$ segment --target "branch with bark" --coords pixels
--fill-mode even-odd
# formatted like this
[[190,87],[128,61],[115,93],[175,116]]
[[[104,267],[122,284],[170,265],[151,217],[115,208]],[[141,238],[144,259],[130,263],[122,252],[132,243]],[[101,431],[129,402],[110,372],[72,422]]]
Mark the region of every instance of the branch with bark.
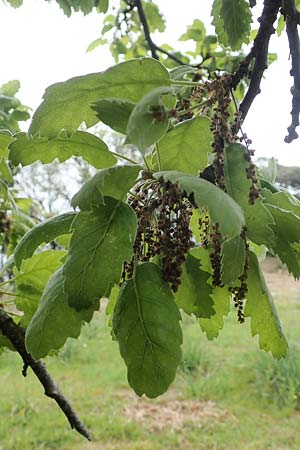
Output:
[[143,29],[146,41],[152,56],[155,59],[159,59],[158,52],[162,53],[166,55],[175,62],[180,65],[184,65],[186,64],[174,55],[166,50],[156,45],[152,39],[150,32],[148,23],[144,10],[141,0],[135,0],[134,6],[135,5],[136,6],[141,24]]
[[300,43],[298,31],[298,25],[300,22],[299,17],[299,13],[295,5],[295,0],[285,0],[283,3],[283,8],[282,13],[284,14],[286,21],[286,28],[289,44],[291,60],[291,69],[290,73],[293,78],[294,83],[291,89],[292,97],[292,108],[291,112],[292,120],[291,124],[288,128],[288,134],[285,138],[285,142],[289,143],[298,138],[298,134],[295,129],[299,126],[300,104]]
[[72,429],[76,430],[82,435],[90,441],[93,439],[89,431],[81,421],[67,398],[63,395],[47,370],[45,364],[41,361],[35,361],[25,348],[25,331],[13,321],[9,314],[2,308],[0,308],[0,329],[2,333],[12,344],[21,357],[24,363],[22,372],[23,376],[26,376],[28,367],[30,367],[44,388],[45,395],[55,400],[58,405],[68,420]]
[[[261,17],[258,20],[260,24],[258,32],[251,49],[248,55],[241,63],[238,69],[232,78],[232,88],[235,89],[243,77],[249,76],[250,80],[250,83],[245,96],[239,107],[240,121],[244,121],[255,98],[261,91],[260,86],[264,72],[267,68],[269,44],[271,35],[275,33],[274,23],[277,18],[281,5],[281,0],[264,0],[264,5]],[[250,71],[250,65],[254,59],[254,63],[252,71]]]

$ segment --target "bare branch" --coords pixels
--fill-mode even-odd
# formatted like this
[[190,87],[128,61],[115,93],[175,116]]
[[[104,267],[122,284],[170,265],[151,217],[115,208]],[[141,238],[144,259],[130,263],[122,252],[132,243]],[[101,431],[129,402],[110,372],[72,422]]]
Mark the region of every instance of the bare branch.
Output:
[[[260,26],[252,47],[251,51],[242,63],[236,73],[233,75],[232,88],[235,89],[240,80],[247,74],[250,78],[250,84],[243,100],[240,105],[239,111],[240,115],[240,120],[244,121],[255,98],[260,92],[260,86],[263,75],[267,67],[269,43],[271,36],[275,31],[273,25],[277,17],[281,4],[281,0],[264,0],[264,6],[261,17],[258,19]],[[254,60],[254,65],[251,73],[249,69],[251,61]]]
[[146,41],[151,52],[152,57],[155,59],[159,59],[158,52],[162,53],[166,55],[180,65],[185,65],[185,63],[171,53],[156,45],[153,41],[150,32],[149,27],[143,7],[141,0],[135,0],[135,5],[137,9],[140,20],[141,23],[143,28]]
[[288,134],[285,138],[285,142],[289,143],[298,138],[298,134],[295,129],[299,126],[300,104],[300,43],[298,31],[299,13],[296,8],[294,0],[285,0],[283,3],[283,13],[286,19],[286,28],[289,44],[291,59],[291,65],[292,65],[290,73],[294,80],[294,84],[291,89],[292,97],[292,108],[291,112],[292,120],[291,124],[288,128]]
[[0,307],[0,329],[4,336],[6,336],[12,344],[23,360],[24,365],[23,367],[22,374],[26,377],[27,368],[30,367],[33,371],[45,390],[45,395],[55,400],[56,402],[67,418],[72,428],[76,429],[76,430],[90,441],[93,439],[89,431],[81,421],[68,400],[63,395],[51,377],[46,368],[45,364],[40,361],[35,361],[30,354],[26,350],[24,341],[25,333],[23,329],[15,323],[9,315]]

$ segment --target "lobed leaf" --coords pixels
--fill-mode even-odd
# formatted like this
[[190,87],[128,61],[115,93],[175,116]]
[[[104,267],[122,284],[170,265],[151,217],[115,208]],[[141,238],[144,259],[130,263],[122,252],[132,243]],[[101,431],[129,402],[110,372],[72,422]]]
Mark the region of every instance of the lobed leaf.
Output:
[[37,308],[43,292],[48,281],[52,275],[62,264],[61,260],[67,252],[61,251],[48,250],[32,256],[31,258],[24,261],[21,265],[20,270],[14,269],[16,289],[16,306],[19,311],[23,311],[24,315],[22,316],[21,323],[22,327],[26,327],[30,321]]
[[242,46],[243,43],[249,43],[251,28],[252,17],[250,8],[247,0],[215,0],[212,8],[213,24],[215,27],[219,42],[225,46],[229,45],[234,50],[239,50]]
[[71,204],[74,208],[78,207],[83,211],[87,211],[96,206],[104,205],[104,196],[112,197],[118,200],[122,200],[126,195],[126,194],[135,183],[141,167],[137,165],[126,165],[122,166],[117,166],[99,171],[96,175],[86,182],[71,200]]
[[[230,311],[230,293],[227,287],[216,287],[211,290],[209,295],[213,303],[214,314],[212,316],[205,318],[199,318],[199,324],[201,329],[206,335],[207,339],[212,340],[218,337],[220,331],[224,325],[224,317],[228,315]],[[200,269],[206,272],[211,276],[213,271],[211,264],[209,249],[202,247],[196,247],[190,251],[191,255],[199,260],[200,264]],[[212,283],[211,277],[208,281],[209,285]]]
[[200,318],[199,322],[201,329],[206,335],[208,340],[212,340],[218,337],[220,331],[224,326],[224,317],[228,315],[230,311],[230,293],[226,287],[215,287],[211,295],[213,302],[213,306],[215,310],[215,314],[209,318]]
[[134,211],[126,204],[110,197],[104,197],[105,205],[101,205],[88,212],[79,212],[72,224],[73,235],[71,239],[69,253],[63,269],[65,291],[68,296],[69,305],[78,310],[90,308],[101,297],[109,295],[113,285],[119,283],[123,262],[130,261],[133,253],[132,249],[136,231],[137,221]]
[[278,359],[286,356],[287,349],[288,345],[280,323],[278,315],[270,292],[267,287],[256,256],[253,252],[249,252],[249,265],[248,278],[247,282],[248,286],[247,300],[245,306],[244,317],[251,317],[251,326],[252,336],[259,335],[259,347],[267,352],[269,351],[272,353],[273,357]]
[[249,202],[249,194],[251,186],[251,181],[247,177],[246,171],[249,167],[249,163],[245,158],[246,152],[246,148],[239,144],[232,144],[226,147],[225,152],[224,170],[225,176],[225,182],[228,194],[239,204],[243,211],[245,218],[247,230],[247,236],[254,242],[258,244],[271,245],[274,243],[275,237],[271,226],[274,222],[272,216],[259,197],[253,206]]
[[121,289],[115,308],[113,320],[113,330],[118,342],[121,355],[124,360],[128,370],[128,380],[130,385],[139,396],[145,394],[152,399],[164,393],[175,378],[177,368],[182,358],[181,346],[182,342],[182,333],[179,323],[181,318],[168,283],[163,280],[159,268],[152,263],[143,263],[137,267],[134,278],[126,282]]
[[162,179],[165,181],[169,181],[172,183],[178,183],[180,189],[188,194],[193,194],[194,201],[199,208],[206,208],[213,223],[218,223],[223,236],[228,238],[240,235],[242,227],[244,226],[244,219],[243,212],[235,201],[223,191],[211,183],[205,180],[192,175],[176,171],[162,171],[154,174],[153,176],[157,179]]
[[198,318],[207,318],[213,316],[215,312],[213,305],[213,301],[211,297],[212,287],[208,284],[208,280],[211,275],[200,269],[200,261],[189,253],[186,258],[186,260],[182,267],[182,274],[180,280],[181,282],[178,290],[175,295],[175,299],[178,307],[182,309],[185,313],[190,315],[194,314]]
[[53,275],[48,282],[41,298],[40,303],[27,328],[25,338],[25,343],[27,350],[33,357],[35,361],[48,355],[51,350],[56,350],[62,347],[68,337],[77,338],[80,334],[83,322],[89,322],[92,318],[94,310],[100,305],[98,303],[90,309],[78,312],[73,308],[69,306],[67,296],[64,292],[63,285],[63,281],[62,268],[59,268]]
[[43,98],[43,102],[36,111],[33,117],[31,125],[29,129],[29,134],[34,134],[38,133],[42,136],[46,136],[50,138],[57,136],[61,129],[65,129],[69,134],[75,131],[83,121],[89,127],[96,124],[98,120],[96,112],[91,109],[90,105],[103,98],[124,98],[133,102],[137,102],[145,95],[156,87],[170,84],[170,77],[168,71],[161,63],[154,59],[148,58],[141,58],[124,62],[110,68],[104,72],[85,75],[73,78],[61,83],[57,83],[47,88]]
[[14,260],[17,268],[20,269],[22,261],[31,257],[36,249],[42,244],[47,243],[59,236],[70,232],[71,225],[77,213],[69,212],[58,216],[51,218],[40,223],[32,228],[22,237],[14,251]]
[[10,152],[9,156],[10,160],[15,167],[19,164],[23,166],[30,165],[36,161],[40,161],[45,164],[52,162],[56,157],[61,163],[73,156],[81,157],[97,169],[114,165],[117,161],[116,157],[109,151],[107,145],[99,138],[87,132],[79,131],[74,132],[72,135],[68,136],[66,132],[62,131],[58,136],[50,140],[46,137],[34,136],[30,136],[25,133],[20,133],[15,136],[16,140],[10,146]]

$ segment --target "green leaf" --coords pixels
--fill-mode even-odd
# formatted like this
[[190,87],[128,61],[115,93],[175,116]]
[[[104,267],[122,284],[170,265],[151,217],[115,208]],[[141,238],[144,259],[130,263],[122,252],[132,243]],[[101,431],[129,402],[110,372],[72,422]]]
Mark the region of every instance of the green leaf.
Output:
[[32,257],[22,262],[20,270],[14,269],[16,288],[16,306],[19,310],[24,312],[21,322],[22,326],[26,327],[36,310],[45,287],[49,279],[52,275],[62,264],[61,260],[67,252],[63,251],[58,251],[48,250],[32,256]]
[[138,174],[141,169],[141,167],[137,165],[126,165],[122,166],[117,166],[99,171],[96,175],[86,182],[79,191],[72,199],[71,204],[74,208],[78,207],[83,211],[89,210],[94,206],[104,205],[104,196],[112,197],[118,200],[122,200],[131,187],[135,184]]
[[211,13],[212,18],[213,16],[212,24],[215,28],[216,34],[217,34],[219,43],[226,47],[228,46],[228,38],[227,34],[224,29],[224,23],[222,17],[221,19],[222,0],[214,0],[213,3]]
[[272,215],[275,223],[272,227],[276,237],[276,241],[274,245],[272,245],[272,250],[278,255],[282,262],[286,264],[289,271],[296,279],[300,278],[300,252],[298,246],[300,239],[300,203],[297,198],[286,192],[277,192],[273,193],[267,189],[263,189],[262,192],[263,200],[266,207]]
[[26,330],[25,343],[28,352],[30,352],[34,359],[37,360],[48,355],[51,350],[56,350],[62,347],[68,337],[77,338],[80,334],[83,321],[88,322],[92,319],[93,313],[95,308],[78,312],[69,306],[67,296],[64,292],[63,287],[63,283],[62,268],[59,268],[53,275],[48,282],[41,298],[41,301]]
[[170,70],[170,75],[172,80],[179,80],[183,79],[186,74],[193,73],[193,74],[197,72],[197,69],[190,66],[184,65],[180,65],[182,66],[175,67],[174,69]]
[[11,143],[15,140],[14,137],[13,137],[8,134],[0,133],[0,158],[7,158],[8,156],[8,148]]
[[10,160],[14,166],[21,164],[24,166],[29,165],[36,161],[40,161],[45,164],[52,162],[57,157],[61,163],[73,156],[79,156],[98,169],[114,165],[117,161],[116,157],[109,151],[107,145],[99,138],[89,133],[81,131],[77,131],[69,137],[65,132],[61,132],[56,138],[49,140],[44,137],[35,136],[33,137],[29,136],[25,133],[20,133],[15,136],[16,140],[10,146]]
[[187,31],[178,39],[181,41],[193,40],[197,42],[202,42],[206,36],[206,32],[205,27],[202,21],[198,19],[195,19],[192,24],[187,27]]
[[218,337],[220,331],[224,325],[224,317],[228,315],[230,311],[230,294],[227,288],[216,287],[213,291],[211,297],[214,303],[215,314],[209,318],[203,318],[199,319],[199,323],[202,331],[206,334],[208,340],[212,340]]
[[257,259],[256,255],[249,251],[248,290],[245,308],[245,317],[251,317],[251,326],[252,336],[259,335],[259,347],[267,352],[269,351],[272,353],[273,357],[278,359],[286,356],[288,344],[284,335],[272,297],[267,287]]
[[212,287],[207,283],[210,276],[208,273],[200,269],[200,260],[189,254],[187,254],[186,261],[182,267],[181,283],[175,297],[176,302],[179,308],[182,308],[185,313],[190,315],[193,314],[199,318],[207,318],[212,316],[215,312],[213,306],[213,302],[210,296],[212,292]]
[[219,42],[225,46],[229,44],[232,50],[239,50],[243,43],[249,43],[249,39],[250,35],[252,18],[249,3],[245,0],[215,0],[212,8],[213,24],[215,27]]
[[135,213],[128,205],[109,197],[105,197],[105,204],[88,212],[80,212],[77,216],[72,225],[73,232],[68,257],[65,263],[63,272],[65,279],[65,291],[68,295],[69,305],[78,310],[90,307],[103,296],[109,296],[112,287],[119,282],[122,269],[123,262],[131,259],[133,252],[132,248],[136,231],[137,221]]
[[101,37],[96,39],[89,44],[86,50],[86,52],[90,52],[92,51],[101,45],[103,45],[107,43],[107,40]]
[[161,139],[168,130],[170,122],[167,112],[162,100],[162,95],[173,94],[176,90],[171,87],[160,87],[153,90],[145,96],[137,103],[132,112],[129,119],[127,129],[127,136],[126,143],[133,144],[137,146],[139,150],[143,153],[153,144]]
[[275,181],[277,176],[277,160],[274,158],[269,158],[267,161],[267,165],[262,165],[259,167],[259,171],[263,178],[263,179],[272,184],[276,182]]
[[246,171],[249,167],[249,163],[245,158],[246,152],[246,148],[239,144],[233,144],[226,147],[225,152],[224,170],[225,174],[225,181],[228,194],[241,206],[245,216],[247,231],[247,236],[254,242],[258,244],[272,245],[274,242],[274,234],[270,225],[274,223],[272,216],[260,199],[257,199],[254,205],[249,204],[249,194],[251,186],[251,182],[247,177]]
[[105,98],[96,102],[90,107],[97,112],[97,118],[110,127],[114,130],[123,134],[126,134],[127,130],[127,126],[129,118],[135,106],[135,103],[124,99]]
[[222,246],[222,266],[221,270],[222,274],[222,282],[225,284],[229,284],[237,280],[239,276],[243,273],[246,257],[246,253],[245,244],[243,240],[239,235],[233,238],[225,241]]
[[164,66],[156,60],[149,58],[142,58],[124,62],[110,68],[102,73],[98,73],[72,78],[64,82],[55,84],[47,88],[44,96],[44,100],[35,113],[29,131],[30,134],[40,133],[40,135],[54,138],[64,128],[69,134],[76,130],[82,122],[86,122],[87,128],[99,122],[95,112],[89,106],[101,98],[125,98],[130,101],[137,102],[145,95],[156,87],[170,84],[170,77],[168,72]]
[[14,8],[18,8],[23,4],[23,0],[7,0],[8,3]]
[[20,82],[17,80],[11,80],[1,86],[0,89],[0,93],[7,96],[12,97],[13,97],[16,95],[20,88]]
[[244,217],[242,211],[232,198],[223,191],[211,183],[195,176],[175,171],[156,172],[153,176],[157,179],[163,179],[172,183],[178,183],[180,189],[188,194],[193,194],[194,200],[196,204],[199,208],[204,208],[208,210],[211,219],[213,223],[218,223],[220,227],[220,231],[224,237],[233,237],[240,234],[241,230],[244,225]]
[[120,292],[115,309],[113,321],[113,329],[119,344],[120,352],[128,369],[128,380],[130,385],[139,396],[146,394],[149,398],[154,398],[164,393],[175,378],[177,368],[182,358],[181,346],[182,342],[182,333],[179,322],[181,318],[169,286],[167,282],[163,281],[159,268],[151,263],[144,263],[136,268],[135,277],[124,284]]
[[299,217],[300,217],[300,201],[294,196],[289,193],[284,191],[280,191],[272,193],[267,189],[262,189],[262,195],[263,201],[267,207],[270,205],[282,209],[286,211],[291,212]]
[[157,145],[157,150],[159,153],[159,157],[162,170],[176,170],[197,175],[198,171],[204,170],[208,163],[208,155],[211,151],[212,134],[210,130],[210,120],[205,117],[196,117],[196,118],[182,122],[164,136]]
[[[210,292],[210,296],[213,302],[213,308],[215,312],[211,317],[207,318],[199,318],[199,324],[201,329],[206,335],[208,340],[212,340],[218,337],[220,331],[224,325],[224,316],[228,315],[230,311],[230,293],[227,287],[216,287]],[[210,255],[210,250],[204,247],[197,247],[190,251],[191,255],[199,260],[200,264],[200,269],[206,272],[211,276],[213,271],[211,264]],[[210,278],[207,282],[211,285],[213,279]]]
[[16,266],[19,270],[23,260],[30,258],[34,252],[41,244],[49,242],[59,236],[70,232],[71,225],[77,213],[68,212],[58,216],[51,218],[40,223],[28,231],[22,238],[15,249],[14,254],[14,258]]
[[152,33],[156,31],[163,32],[165,31],[165,21],[158,7],[155,3],[151,2],[145,2],[143,6],[144,6],[145,15],[146,15],[149,28],[150,32]]
[[56,0],[56,1],[60,7],[63,11],[64,14],[68,17],[70,17],[72,13],[71,5],[69,1],[70,0]]
[[108,9],[109,5],[109,0],[100,0],[99,3],[98,8],[100,13],[106,13]]

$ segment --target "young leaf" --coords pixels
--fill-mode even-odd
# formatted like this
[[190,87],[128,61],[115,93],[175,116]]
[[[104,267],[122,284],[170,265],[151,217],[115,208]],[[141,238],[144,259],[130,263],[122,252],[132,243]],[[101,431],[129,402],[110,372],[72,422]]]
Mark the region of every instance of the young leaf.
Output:
[[98,122],[95,111],[91,109],[90,105],[103,98],[124,98],[130,101],[137,102],[150,91],[157,87],[170,84],[170,77],[168,71],[161,63],[154,59],[148,58],[141,58],[124,62],[110,68],[102,73],[98,73],[72,78],[64,82],[55,84],[47,88],[43,98],[43,102],[34,114],[31,125],[29,130],[29,134],[41,133],[40,135],[54,138],[63,128],[69,133],[74,132],[82,122],[86,123],[87,127],[90,127]]
[[238,205],[232,198],[223,191],[211,183],[198,177],[180,172],[174,171],[162,171],[154,174],[154,177],[159,180],[160,179],[174,183],[178,183],[180,189],[188,194],[193,194],[194,201],[199,208],[206,208],[213,223],[218,223],[220,227],[220,231],[224,236],[229,238],[240,235],[242,227],[244,226],[244,217],[242,211]]
[[121,289],[114,312],[113,323],[114,333],[118,341],[121,355],[124,360],[128,370],[128,380],[130,385],[139,396],[146,394],[149,398],[154,398],[164,393],[175,378],[176,370],[181,360],[182,333],[179,322],[181,318],[169,286],[162,278],[159,268],[152,263],[144,263],[136,268],[136,272],[134,278],[126,282]]
[[167,131],[169,127],[170,121],[165,108],[161,99],[163,95],[172,94],[176,91],[171,87],[160,87],[153,90],[141,99],[141,100],[134,108],[131,114],[128,122],[126,143],[133,144],[137,146],[139,150],[143,153],[153,144],[161,139]]
[[99,171],[96,175],[86,182],[71,200],[71,204],[74,208],[78,207],[83,211],[89,210],[95,206],[99,206],[104,204],[104,196],[112,197],[118,200],[122,200],[131,187],[134,185],[141,167],[137,165],[126,165],[122,166],[117,166]]
[[207,283],[210,276],[207,272],[202,271],[200,268],[200,260],[189,254],[188,254],[185,262],[182,267],[181,282],[178,291],[175,295],[175,299],[178,307],[183,309],[185,313],[190,315],[193,314],[199,318],[207,318],[212,316],[215,312],[213,305],[213,301],[210,296],[212,292],[212,287]]
[[124,99],[110,98],[106,98],[95,102],[92,106],[91,104],[92,109],[96,111],[98,119],[119,133],[126,134],[127,130],[128,121],[131,114],[135,106],[135,103]]
[[44,291],[39,305],[28,326],[26,331],[25,342],[27,350],[32,355],[35,361],[48,355],[51,350],[56,350],[62,347],[68,337],[76,338],[80,335],[82,324],[91,320],[93,313],[99,304],[89,310],[85,310],[78,312],[69,306],[67,296],[64,292],[63,287],[63,283],[62,268],[59,268],[53,275],[48,282]]
[[271,352],[274,358],[280,358],[285,357],[288,345],[280,324],[279,318],[270,292],[267,287],[256,256],[253,252],[249,252],[249,267],[247,285],[248,283],[248,288],[247,299],[244,312],[246,317],[251,317],[251,326],[252,336],[259,335],[259,345],[261,349]]
[[196,42],[202,42],[204,39],[206,35],[206,30],[204,25],[202,21],[198,19],[195,19],[192,24],[187,27],[187,31],[178,39],[181,41],[193,40]]
[[224,325],[224,316],[228,315],[230,311],[230,294],[227,288],[216,287],[213,291],[211,297],[214,303],[215,314],[209,318],[200,318],[199,322],[201,329],[206,335],[208,340],[212,340],[218,337],[220,331]]
[[112,287],[119,282],[122,269],[123,262],[131,259],[133,252],[132,248],[135,236],[137,222],[135,212],[127,205],[110,197],[104,197],[105,205],[101,205],[88,212],[80,212],[72,224],[73,233],[68,256],[64,266],[63,272],[65,280],[64,286],[70,306],[78,310],[90,307],[103,296],[109,296]]
[[196,118],[182,122],[164,136],[157,145],[157,151],[159,154],[160,165],[162,170],[176,170],[197,175],[198,171],[204,170],[208,163],[208,155],[211,151],[212,134],[210,130],[210,120],[205,117],[196,117]]
[[233,238],[225,241],[222,246],[222,264],[221,268],[222,276],[222,281],[224,284],[228,284],[238,279],[239,276],[243,273],[246,257],[246,253],[245,244],[243,240],[239,235]]
[[61,259],[65,256],[66,252],[64,251],[58,251],[48,250],[32,256],[32,257],[22,262],[20,270],[14,269],[16,288],[16,306],[19,310],[24,312],[21,322],[22,326],[26,327],[36,310],[45,287],[49,279],[52,275],[62,264]]
[[251,185],[251,181],[247,179],[246,171],[249,167],[249,162],[245,159],[246,151],[245,147],[239,144],[233,144],[226,147],[225,152],[224,170],[225,174],[225,181],[228,194],[241,206],[245,217],[248,237],[254,242],[258,244],[272,245],[274,242],[274,234],[270,225],[274,223],[272,216],[260,199],[257,199],[254,205],[249,204],[249,194]]
[[99,138],[89,133],[81,131],[76,131],[70,137],[63,131],[55,138],[50,140],[45,137],[36,136],[32,137],[23,132],[16,135],[16,141],[10,145],[10,160],[14,166],[21,164],[24,166],[29,165],[36,161],[40,161],[45,164],[52,162],[56,157],[61,163],[73,156],[79,156],[98,169],[114,165],[117,161],[116,157],[109,151],[107,145]]
[[31,257],[38,246],[44,243],[47,243],[59,236],[70,232],[71,224],[75,217],[76,213],[69,212],[49,219],[42,222],[30,229],[22,238],[15,249],[14,254],[14,260],[17,268],[19,269],[23,260]]

